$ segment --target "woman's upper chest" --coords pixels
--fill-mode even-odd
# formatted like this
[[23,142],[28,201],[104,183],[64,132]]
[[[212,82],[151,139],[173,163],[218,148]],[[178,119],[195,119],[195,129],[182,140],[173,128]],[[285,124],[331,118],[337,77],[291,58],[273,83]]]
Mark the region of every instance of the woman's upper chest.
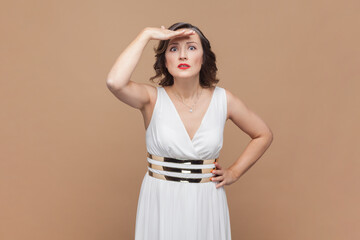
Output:
[[196,99],[186,102],[182,100],[179,96],[165,88],[163,88],[163,92],[165,96],[165,99],[170,106],[170,110],[173,114],[176,119],[174,121],[178,120],[183,127],[185,129],[190,140],[194,139],[197,132],[199,130],[212,106],[211,106],[214,99],[215,87],[208,89],[202,89],[200,95]]

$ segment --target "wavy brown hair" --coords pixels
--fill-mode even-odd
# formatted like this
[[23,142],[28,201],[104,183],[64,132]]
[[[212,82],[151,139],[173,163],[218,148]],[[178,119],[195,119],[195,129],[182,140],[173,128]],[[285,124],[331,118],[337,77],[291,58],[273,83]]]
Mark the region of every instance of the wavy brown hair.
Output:
[[[208,88],[215,85],[220,81],[216,77],[217,70],[216,61],[216,55],[212,52],[210,43],[204,35],[199,28],[189,23],[182,22],[178,22],[167,28],[174,31],[178,29],[185,28],[194,30],[198,34],[200,38],[203,50],[203,62],[201,67],[199,80],[202,87]],[[160,80],[158,84],[162,86],[169,86],[173,85],[174,81],[173,77],[168,71],[165,65],[165,52],[171,39],[166,40],[160,40],[158,46],[154,48],[156,60],[155,64],[153,66],[157,74],[149,79],[153,82],[155,82],[152,80],[163,75],[165,76]]]

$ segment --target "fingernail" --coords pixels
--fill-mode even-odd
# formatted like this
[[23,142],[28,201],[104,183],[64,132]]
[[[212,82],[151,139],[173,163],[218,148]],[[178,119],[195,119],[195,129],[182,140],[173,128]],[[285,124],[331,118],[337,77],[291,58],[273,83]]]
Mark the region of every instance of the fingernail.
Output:
[[212,181],[213,178],[211,176],[210,180]]

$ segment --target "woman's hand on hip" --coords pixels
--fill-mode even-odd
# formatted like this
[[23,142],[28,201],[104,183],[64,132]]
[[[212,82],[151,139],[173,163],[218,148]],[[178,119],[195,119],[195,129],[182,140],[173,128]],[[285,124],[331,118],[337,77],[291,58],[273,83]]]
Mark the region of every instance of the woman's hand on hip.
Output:
[[215,188],[219,188],[223,186],[224,185],[229,185],[233,183],[238,180],[235,173],[232,169],[222,169],[218,162],[215,162],[216,169],[211,172],[217,175],[213,177],[212,176],[211,181],[216,182],[221,182],[215,186],[217,187]]

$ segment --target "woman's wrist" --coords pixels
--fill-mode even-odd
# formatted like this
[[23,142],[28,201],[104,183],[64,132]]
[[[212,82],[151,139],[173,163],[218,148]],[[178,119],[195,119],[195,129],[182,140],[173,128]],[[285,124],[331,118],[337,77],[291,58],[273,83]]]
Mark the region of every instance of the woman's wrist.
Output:
[[150,41],[152,39],[151,36],[150,31],[149,33],[149,28],[147,27],[145,28],[141,31],[139,35],[141,36],[139,37],[145,40]]
[[241,175],[239,172],[240,171],[238,171],[232,167],[229,167],[228,169],[231,173],[232,171],[233,176],[237,179],[239,179]]

